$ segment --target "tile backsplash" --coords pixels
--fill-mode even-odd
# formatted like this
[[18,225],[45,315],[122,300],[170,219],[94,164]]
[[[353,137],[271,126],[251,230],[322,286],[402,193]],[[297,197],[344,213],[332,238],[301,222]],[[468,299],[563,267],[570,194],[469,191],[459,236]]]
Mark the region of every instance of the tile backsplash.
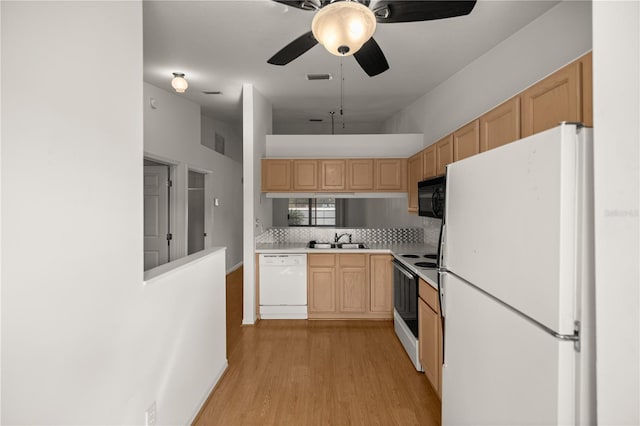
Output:
[[[256,238],[256,243],[292,243],[307,242],[312,240],[321,241],[333,241],[335,234],[347,233],[352,235],[352,242],[381,243],[421,243],[425,241],[425,232],[427,228],[337,228],[315,227],[274,227],[267,230]],[[345,237],[340,241],[347,241]]]

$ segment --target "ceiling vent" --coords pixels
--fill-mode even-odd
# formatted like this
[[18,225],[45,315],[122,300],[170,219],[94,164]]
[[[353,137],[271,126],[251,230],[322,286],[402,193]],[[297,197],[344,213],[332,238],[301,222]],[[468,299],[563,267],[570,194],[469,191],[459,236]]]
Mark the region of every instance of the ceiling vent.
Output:
[[306,74],[306,79],[310,81],[323,80],[330,80],[332,79],[332,75],[328,73],[324,73],[326,74]]
[[323,122],[323,119],[319,118],[313,118],[309,119],[309,122]]
[[208,95],[219,95],[223,93],[220,91],[204,91],[201,93]]

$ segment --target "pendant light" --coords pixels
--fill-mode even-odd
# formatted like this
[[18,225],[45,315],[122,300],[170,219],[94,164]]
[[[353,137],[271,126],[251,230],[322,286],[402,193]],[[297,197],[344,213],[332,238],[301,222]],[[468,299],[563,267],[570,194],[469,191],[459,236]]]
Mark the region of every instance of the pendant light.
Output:
[[357,52],[372,36],[376,28],[376,19],[374,13],[367,7],[355,1],[346,1],[333,2],[319,10],[315,15],[312,22],[312,32],[314,37],[331,53],[337,56],[350,56]]
[[177,93],[184,93],[188,87],[188,83],[184,77],[186,75],[182,73],[177,73],[175,72],[173,73],[174,77],[171,82],[171,84],[174,89]]

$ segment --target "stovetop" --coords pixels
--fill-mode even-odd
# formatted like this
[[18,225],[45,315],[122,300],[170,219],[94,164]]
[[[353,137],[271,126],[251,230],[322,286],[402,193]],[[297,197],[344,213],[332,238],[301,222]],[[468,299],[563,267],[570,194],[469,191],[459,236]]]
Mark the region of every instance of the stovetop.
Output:
[[436,269],[438,264],[434,261],[437,259],[437,254],[433,253],[405,253],[398,256],[403,259],[403,260],[418,269]]

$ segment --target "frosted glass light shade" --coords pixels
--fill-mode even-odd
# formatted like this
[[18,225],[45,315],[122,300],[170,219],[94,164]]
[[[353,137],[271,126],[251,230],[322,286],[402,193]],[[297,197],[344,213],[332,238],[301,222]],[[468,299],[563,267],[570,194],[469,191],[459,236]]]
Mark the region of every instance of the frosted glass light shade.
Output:
[[174,89],[177,93],[184,93],[188,87],[188,83],[187,82],[184,78],[184,74],[177,73],[173,73],[174,77],[175,76],[171,82],[171,84]]
[[312,21],[312,31],[315,38],[331,53],[338,56],[350,56],[357,52],[372,36],[376,28],[376,20],[372,11],[367,7],[354,1],[338,1],[324,7],[317,12]]

